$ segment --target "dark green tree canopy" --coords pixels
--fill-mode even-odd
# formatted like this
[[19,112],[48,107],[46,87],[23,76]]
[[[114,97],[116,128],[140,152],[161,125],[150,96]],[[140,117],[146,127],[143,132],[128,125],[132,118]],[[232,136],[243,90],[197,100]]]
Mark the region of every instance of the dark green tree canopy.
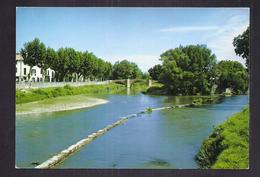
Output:
[[128,60],[124,60],[120,62],[118,60],[113,66],[113,71],[112,76],[113,74],[113,79],[125,79],[129,78],[130,79],[141,78],[142,74],[141,70],[138,67],[135,63],[127,61]]
[[241,94],[246,93],[246,92],[248,89],[248,74],[245,67],[240,63],[236,61],[222,60],[224,61],[221,61],[217,64],[215,69],[218,74],[218,77],[217,82],[218,88],[217,88],[220,93],[224,92],[226,88],[231,88],[234,94]]
[[212,86],[211,79],[212,73],[212,69],[216,63],[216,59],[215,55],[210,52],[212,51],[204,45],[189,45],[185,47],[181,46],[177,48],[168,50],[161,55],[161,59],[163,62],[161,74],[159,76],[159,81],[165,84],[170,90],[171,94],[176,94],[193,95],[198,93],[203,94],[209,94]]
[[37,38],[36,38],[32,41],[28,42],[24,44],[24,48],[22,48],[20,52],[24,60],[24,63],[32,67],[33,66],[37,66],[43,68],[45,64],[46,54],[46,48],[44,44]]
[[162,65],[158,64],[154,66],[148,70],[149,73],[153,80],[158,80],[159,79],[159,75],[160,75],[162,69]]
[[35,40],[25,43],[20,52],[24,59],[24,63],[32,67],[37,66],[43,69],[43,74],[45,74],[45,69],[50,68],[55,71],[55,75],[56,81],[62,81],[65,79],[70,80],[74,78],[72,77],[79,76],[83,76],[83,79],[87,78],[91,80],[96,80],[96,79],[100,80],[111,79],[112,75],[112,64],[103,60],[103,59],[97,57],[92,53],[87,51],[83,52],[74,50],[76,49],[65,47],[66,48],[61,47],[56,52],[53,48],[49,47],[46,49],[45,45],[37,38],[33,39]]
[[233,44],[235,48],[235,53],[245,59],[246,59],[246,65],[248,68],[249,60],[249,26],[243,33],[234,38],[233,43]]

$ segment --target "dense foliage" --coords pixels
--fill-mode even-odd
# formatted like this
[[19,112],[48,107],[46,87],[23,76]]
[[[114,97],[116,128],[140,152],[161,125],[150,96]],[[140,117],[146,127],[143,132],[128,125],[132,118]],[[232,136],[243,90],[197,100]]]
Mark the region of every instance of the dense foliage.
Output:
[[243,33],[234,38],[233,42],[233,46],[234,44],[236,54],[240,56],[245,59],[246,59],[246,65],[248,68],[249,60],[249,26]]
[[130,78],[128,79],[140,78],[142,77],[142,73],[141,71],[135,63],[127,61],[128,60],[124,60],[120,62],[117,62],[114,64],[112,73],[113,79],[125,79]]
[[158,64],[154,66],[148,70],[149,73],[153,80],[158,80],[159,79],[159,75],[161,74],[162,69],[162,65]]
[[[43,68],[43,69],[47,69],[48,67],[48,65],[46,61],[46,48],[44,44],[37,38],[32,41],[33,42],[28,42],[24,44],[24,48],[21,49],[21,54],[24,60],[24,63],[30,66],[30,72],[28,73],[31,73],[31,70],[33,66],[37,66]],[[28,76],[30,79],[30,74]]]
[[159,81],[167,86],[171,94],[195,95],[196,94],[209,94],[211,90],[213,84],[212,80],[213,76],[212,69],[216,63],[216,58],[206,46],[202,45],[189,45],[185,47],[181,46],[177,48],[168,50],[161,55],[161,59],[163,62],[161,70],[161,74],[159,76]]
[[[73,48],[60,48],[56,51],[50,47],[46,48],[44,44],[37,38],[32,41],[25,43],[24,46],[20,51],[25,63],[29,65],[30,67],[37,66],[43,69],[43,78],[45,75],[46,69],[49,67],[55,71],[55,77],[56,81],[65,81],[63,80],[72,81],[77,81],[80,76],[83,80],[87,79],[92,80],[101,80],[116,79],[139,78],[143,76],[146,77],[146,75],[142,75],[141,71],[136,64],[128,61],[124,60],[120,62],[116,62],[114,66],[109,62],[107,62],[99,58],[92,53],[87,51],[83,52],[74,50]],[[30,76],[31,71],[30,69],[29,76]]]
[[217,90],[217,91],[221,93],[224,92],[226,88],[230,88],[234,94],[242,94],[247,92],[248,88],[248,74],[246,70],[242,64],[236,61],[223,60],[218,63],[214,69],[215,69],[216,79],[216,84],[218,85]]
[[168,50],[161,55],[162,65],[156,65],[149,69],[150,76],[155,80],[158,80],[166,86],[158,88],[150,88],[147,93],[156,93],[177,95],[181,94],[182,95],[206,95],[214,93],[221,93],[225,92],[226,88],[229,88],[233,94],[243,94],[247,92],[248,88],[248,73],[246,69],[243,65],[236,61],[223,60],[217,63],[215,55],[204,45],[189,45],[185,47],[181,46],[177,48]]
[[247,108],[240,112],[235,114],[222,124],[215,128],[214,132],[206,139],[203,142],[199,152],[196,157],[196,159],[199,164],[201,168],[226,169],[244,169],[248,168],[249,164],[248,155],[249,157],[249,109]]

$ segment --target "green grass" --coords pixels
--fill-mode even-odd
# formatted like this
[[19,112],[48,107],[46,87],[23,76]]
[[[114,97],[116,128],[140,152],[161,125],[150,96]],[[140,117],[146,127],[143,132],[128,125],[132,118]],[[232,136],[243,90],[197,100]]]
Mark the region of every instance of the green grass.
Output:
[[[74,95],[87,94],[87,95],[96,97],[100,94],[110,94],[117,93],[121,91],[125,91],[126,89],[125,85],[121,84],[111,83],[112,84],[98,85],[88,85],[84,86],[74,87],[67,85],[63,87],[50,88],[32,89],[26,91],[20,90],[16,90],[16,104],[27,103],[45,99],[54,98],[62,96]],[[131,84],[131,90],[137,92],[144,91],[148,88],[147,83],[138,82]]]
[[61,97],[59,96],[75,95],[86,94],[90,95],[105,94],[109,93],[107,94],[115,93],[124,89],[125,89],[125,85],[110,83],[112,84],[100,85],[89,85],[76,87],[72,87],[68,85],[64,86],[65,87],[50,88],[32,89],[25,91],[20,90],[16,90],[16,104],[26,103],[45,99],[52,98]]
[[222,124],[215,128],[213,133],[205,140],[203,142],[200,149],[198,155],[197,153],[196,159],[201,168],[224,169],[247,169],[249,166],[249,108],[245,108],[244,110],[240,112],[235,114]]

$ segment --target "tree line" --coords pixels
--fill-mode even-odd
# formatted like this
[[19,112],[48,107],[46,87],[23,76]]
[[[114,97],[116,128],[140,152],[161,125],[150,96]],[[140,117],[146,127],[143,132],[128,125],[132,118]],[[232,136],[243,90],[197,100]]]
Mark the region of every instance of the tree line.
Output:
[[[217,62],[216,57],[206,45],[194,45],[180,46],[174,49],[168,50],[160,55],[160,59],[163,64],[156,65],[149,69],[147,74],[142,72],[135,63],[124,60],[116,62],[114,65],[96,56],[92,53],[87,51],[83,52],[74,50],[73,48],[59,48],[56,52],[53,48],[47,47],[37,38],[33,39],[35,40],[25,43],[20,52],[24,59],[24,63],[30,66],[30,67],[37,66],[43,69],[43,79],[46,74],[46,69],[51,67],[55,72],[55,77],[56,81],[73,80],[79,77],[84,79],[95,80],[122,79],[130,78],[131,79],[146,79],[151,78],[165,85],[165,87],[170,94],[175,94],[190,95],[201,94],[206,95],[211,93],[214,86],[216,86],[216,92],[223,93],[226,88],[230,88],[234,94],[239,94],[247,92],[248,88],[248,69],[244,67],[242,64],[236,61],[224,60]],[[249,26],[246,31],[234,38],[233,43],[236,54],[240,56],[246,60],[246,67],[249,65]],[[31,70],[30,68],[29,76],[30,76]]]
[[32,41],[26,42],[20,52],[24,60],[24,63],[30,66],[29,74],[28,75],[30,80],[31,70],[33,66],[37,66],[42,69],[43,81],[46,76],[46,71],[49,67],[55,71],[55,80],[59,82],[67,80],[71,81],[76,80],[80,77],[85,81],[86,79],[91,80],[96,80],[121,79],[125,79],[130,78],[130,79],[147,77],[147,74],[143,74],[142,72],[135,63],[124,60],[120,62],[118,61],[113,65],[109,62],[97,57],[92,52],[84,51],[86,52],[78,51],[74,50],[76,49],[65,47],[66,48],[60,47],[57,51],[50,47],[46,47],[44,43],[37,38]]
[[[165,85],[167,92],[174,95],[178,94],[187,95],[203,94],[204,95],[210,94],[214,85],[216,88],[216,92],[222,93],[229,87],[233,93],[238,94],[246,93],[248,90],[248,70],[240,63],[236,61],[224,60],[217,62],[216,57],[206,45],[188,45],[186,46],[180,46],[174,49],[168,50],[160,55],[160,59],[163,64],[156,65],[149,69],[148,71],[153,80],[157,80]],[[244,33],[234,38],[233,43],[237,55],[242,56],[242,58],[246,59],[246,67],[249,63],[249,27]]]

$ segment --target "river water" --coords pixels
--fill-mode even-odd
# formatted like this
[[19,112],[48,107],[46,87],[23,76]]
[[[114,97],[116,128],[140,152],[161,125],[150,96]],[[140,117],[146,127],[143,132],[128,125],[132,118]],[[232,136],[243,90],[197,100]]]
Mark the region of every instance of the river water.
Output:
[[[194,158],[204,138],[211,134],[213,127],[221,123],[233,114],[243,109],[248,103],[248,96],[234,96],[227,97],[219,104],[206,105],[198,108],[180,108],[157,111],[132,119],[108,132],[95,140],[68,158],[63,162],[55,167],[58,168],[140,168],[144,169],[155,168],[172,168],[191,169],[198,168]],[[169,106],[175,104],[183,104],[192,102],[190,97],[158,96],[152,96],[139,93],[128,94],[124,93],[121,94],[105,95],[100,97],[107,99],[109,103],[90,108],[62,112],[25,115],[16,117],[16,166],[23,168],[33,168],[32,162],[42,162],[64,149],[90,134],[100,129],[124,116],[144,110],[148,107],[158,107]]]

